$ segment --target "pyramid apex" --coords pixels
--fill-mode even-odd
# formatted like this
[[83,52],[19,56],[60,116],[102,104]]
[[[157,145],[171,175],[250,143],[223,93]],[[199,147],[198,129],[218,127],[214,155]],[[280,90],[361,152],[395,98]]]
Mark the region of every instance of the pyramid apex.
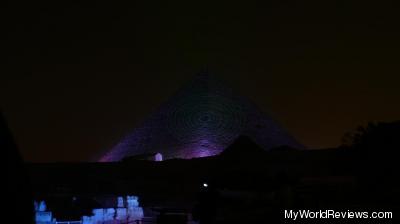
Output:
[[198,77],[202,77],[209,78],[211,75],[211,73],[209,69],[207,68],[202,68],[197,74]]

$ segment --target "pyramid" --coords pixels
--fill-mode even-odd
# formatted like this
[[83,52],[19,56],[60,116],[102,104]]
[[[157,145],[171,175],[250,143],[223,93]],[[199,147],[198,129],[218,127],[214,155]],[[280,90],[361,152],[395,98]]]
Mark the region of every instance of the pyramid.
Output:
[[118,161],[130,156],[152,153],[161,153],[164,159],[181,158],[185,159],[217,155],[232,143],[238,136],[243,135],[249,136],[256,143],[266,150],[281,146],[289,146],[295,148],[304,148],[280,126],[280,125],[267,115],[259,110],[256,106],[247,99],[237,95],[219,79],[206,72],[202,72],[181,89],[157,110],[127,135],[117,144],[102,156],[99,161],[104,162]]

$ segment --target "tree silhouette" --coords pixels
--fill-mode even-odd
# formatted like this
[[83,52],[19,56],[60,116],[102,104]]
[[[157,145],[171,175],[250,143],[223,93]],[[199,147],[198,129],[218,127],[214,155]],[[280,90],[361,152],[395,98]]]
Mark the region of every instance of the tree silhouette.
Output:
[[346,145],[367,156],[381,156],[394,158],[390,156],[398,156],[400,148],[400,121],[385,123],[387,122],[380,122],[374,123],[370,122],[366,127],[359,126],[355,133],[345,135],[343,142]]
[[365,127],[361,126],[357,128],[356,132],[345,135],[343,141],[344,145],[354,151],[356,156],[355,166],[357,167],[359,177],[365,182],[370,185],[376,185],[387,186],[392,185],[395,181],[397,173],[400,167],[399,158],[400,160],[400,121],[396,121],[392,122],[382,122],[370,123]]

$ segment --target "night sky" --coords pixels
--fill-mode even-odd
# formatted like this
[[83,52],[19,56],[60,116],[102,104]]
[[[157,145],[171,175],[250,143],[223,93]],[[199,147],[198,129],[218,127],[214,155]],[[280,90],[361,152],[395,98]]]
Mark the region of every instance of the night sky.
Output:
[[6,15],[5,49],[6,59],[2,64],[3,71],[0,76],[0,105],[24,157],[28,161],[44,162],[67,161],[86,161],[94,154],[109,148],[204,67],[224,80],[239,93],[249,98],[263,110],[267,111],[303,144],[310,148],[334,147],[340,144],[342,135],[369,121],[391,121],[400,119],[400,70],[399,63],[400,42],[399,9],[388,1],[305,1],[271,0],[263,5],[244,2],[226,1],[189,1],[175,2],[139,1],[120,4],[113,1],[100,1],[85,4],[56,1],[42,2],[30,1],[23,4],[19,2],[9,4]]

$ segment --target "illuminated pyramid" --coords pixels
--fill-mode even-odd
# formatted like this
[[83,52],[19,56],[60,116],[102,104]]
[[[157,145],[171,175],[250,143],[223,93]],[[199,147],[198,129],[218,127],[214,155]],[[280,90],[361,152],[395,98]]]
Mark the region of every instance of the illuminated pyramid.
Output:
[[110,150],[101,157],[101,162],[118,161],[134,155],[161,153],[163,159],[204,157],[219,154],[240,135],[247,135],[265,150],[284,145],[296,148],[304,148],[269,116],[263,113],[253,104],[243,97],[235,95],[232,90],[224,85],[220,80],[204,72],[196,76],[196,77],[179,91],[164,104]]

